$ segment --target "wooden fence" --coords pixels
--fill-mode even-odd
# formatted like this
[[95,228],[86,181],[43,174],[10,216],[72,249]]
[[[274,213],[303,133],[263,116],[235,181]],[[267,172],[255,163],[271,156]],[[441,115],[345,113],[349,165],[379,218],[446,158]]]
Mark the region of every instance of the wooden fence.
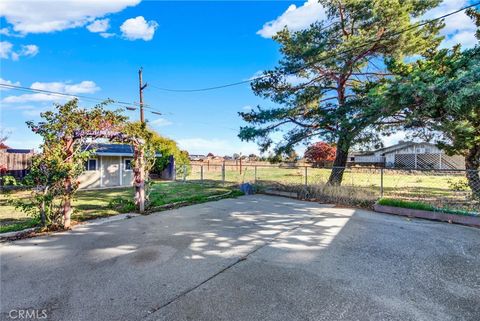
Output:
[[32,151],[24,150],[19,151],[13,150],[0,150],[0,169],[2,169],[4,175],[11,175],[18,179],[22,179],[28,172],[31,165],[31,161],[34,154],[33,149]]

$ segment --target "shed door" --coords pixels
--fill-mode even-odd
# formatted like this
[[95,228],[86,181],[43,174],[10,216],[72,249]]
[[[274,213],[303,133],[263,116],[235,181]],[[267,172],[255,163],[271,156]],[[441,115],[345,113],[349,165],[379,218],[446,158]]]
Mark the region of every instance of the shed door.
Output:
[[113,157],[103,156],[102,159],[102,176],[103,186],[107,187],[112,186],[120,186],[120,174],[119,157]]

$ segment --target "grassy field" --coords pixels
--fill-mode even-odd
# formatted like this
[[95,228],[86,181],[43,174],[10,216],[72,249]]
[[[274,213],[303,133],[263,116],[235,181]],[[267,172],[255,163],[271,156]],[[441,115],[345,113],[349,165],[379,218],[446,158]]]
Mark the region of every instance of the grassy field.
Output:
[[[129,211],[129,204],[118,203],[112,206],[111,201],[126,200],[133,200],[133,188],[122,188],[95,190],[87,190],[79,191],[74,202],[74,212],[72,219],[76,221],[83,221],[96,218],[109,216]],[[217,184],[204,184],[188,182],[187,183],[177,182],[154,182],[150,196],[153,207],[182,201],[195,202],[199,202],[206,201],[209,196],[224,194],[232,189],[220,186]],[[18,192],[0,195],[0,232],[5,232],[19,230],[37,225],[39,223],[22,212],[7,204],[7,198],[29,198],[31,194],[27,190]]]
[[[465,185],[466,179],[463,172],[427,171],[407,171],[384,169],[383,174],[383,190],[384,196],[402,199],[421,200],[439,206],[451,206],[463,208],[473,206],[469,199],[470,193],[468,189],[455,189],[453,184],[461,182]],[[226,166],[225,181],[233,183],[254,182],[256,176],[256,182],[264,185],[275,184],[305,184],[305,167],[291,168],[285,168],[262,166],[247,166],[242,166],[242,175],[239,171],[239,167],[231,166]],[[368,190],[377,194],[380,198],[382,177],[380,169],[368,168],[352,168],[345,169],[342,186],[352,186]],[[310,185],[326,183],[332,169],[308,168],[306,182]],[[207,180],[222,181],[221,166],[211,166],[203,166],[203,178]],[[189,180],[199,180],[201,176],[200,166],[192,166],[190,174],[185,178]]]

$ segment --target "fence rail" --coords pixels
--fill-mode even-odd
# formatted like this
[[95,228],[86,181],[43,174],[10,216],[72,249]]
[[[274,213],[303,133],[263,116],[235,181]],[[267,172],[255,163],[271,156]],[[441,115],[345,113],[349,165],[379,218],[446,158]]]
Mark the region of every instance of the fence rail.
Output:
[[[420,169],[404,168],[398,169],[367,167],[324,168],[316,168],[308,166],[278,165],[246,165],[242,166],[217,164],[201,165],[194,164],[190,166],[177,169],[177,179],[186,181],[217,182],[225,184],[236,184],[248,182],[264,186],[322,186],[327,184],[332,171],[338,175],[343,175],[341,186],[347,188],[349,193],[359,193],[363,196],[380,198],[381,197],[424,202],[437,207],[478,211],[480,207],[479,203],[474,200],[472,190],[466,177],[467,171],[455,169]],[[480,189],[480,185],[474,187]]]

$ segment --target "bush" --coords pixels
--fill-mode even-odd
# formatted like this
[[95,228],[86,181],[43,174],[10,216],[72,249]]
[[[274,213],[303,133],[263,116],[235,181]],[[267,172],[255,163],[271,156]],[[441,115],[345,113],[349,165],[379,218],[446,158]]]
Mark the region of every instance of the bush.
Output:
[[14,176],[8,175],[1,177],[2,182],[4,186],[16,186],[18,185],[17,181]]
[[136,207],[134,202],[133,200],[120,197],[118,197],[111,200],[108,205],[109,208],[117,211],[122,213],[126,213],[135,211]]
[[447,181],[449,185],[449,188],[454,191],[466,191],[470,190],[467,179],[465,177],[464,179],[460,179],[456,180],[450,179]]

